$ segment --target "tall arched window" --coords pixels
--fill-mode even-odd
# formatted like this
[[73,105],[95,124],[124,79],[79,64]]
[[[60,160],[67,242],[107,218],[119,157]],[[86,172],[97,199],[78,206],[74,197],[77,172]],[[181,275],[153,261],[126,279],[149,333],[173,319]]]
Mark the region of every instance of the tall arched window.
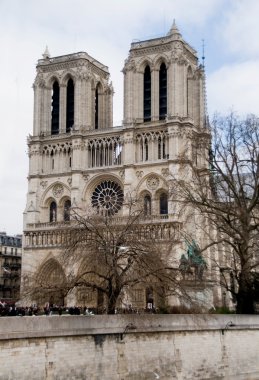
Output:
[[165,159],[166,157],[166,149],[165,142],[165,138],[163,135],[162,139],[160,136],[158,139],[158,146],[157,144],[158,150],[158,159]]
[[145,155],[144,160],[147,161],[148,161],[149,157],[149,153],[148,148],[149,148],[148,144],[148,140],[149,139],[145,138],[144,145],[145,151]]
[[160,67],[159,74],[159,118],[160,120],[165,119],[167,112],[167,71],[165,63],[162,63]]
[[50,154],[51,164],[51,169],[54,170],[55,166],[54,153],[53,149]]
[[148,66],[146,66],[144,73],[144,102],[143,106],[144,110],[144,122],[150,121],[151,119],[151,74],[150,67]]
[[166,193],[162,193],[160,196],[160,214],[165,215],[169,214],[168,213],[168,197]]
[[100,102],[99,96],[100,84],[98,84],[95,91],[95,129],[98,129],[99,127],[99,100]]
[[51,121],[51,134],[58,134],[59,132],[59,114],[60,94],[60,90],[59,85],[57,81],[56,80],[53,84],[52,91],[52,102]]
[[69,221],[70,219],[70,214],[71,202],[70,200],[66,200],[64,203],[64,221]]
[[146,195],[144,198],[144,215],[151,215],[151,199],[150,195]]
[[56,222],[57,220],[57,206],[55,201],[52,201],[50,205],[49,212],[49,221],[52,222]]
[[66,132],[69,132],[73,126],[74,124],[74,83],[72,79],[71,78],[68,80],[67,87],[67,95],[66,114]]

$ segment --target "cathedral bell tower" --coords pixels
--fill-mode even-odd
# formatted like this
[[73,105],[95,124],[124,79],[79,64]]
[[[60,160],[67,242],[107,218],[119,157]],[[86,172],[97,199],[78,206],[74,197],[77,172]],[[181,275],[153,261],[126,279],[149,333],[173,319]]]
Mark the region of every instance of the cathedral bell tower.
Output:
[[[87,157],[80,154],[84,147],[82,143],[82,135],[88,131],[94,133],[112,127],[112,107],[113,89],[109,81],[109,75],[108,68],[84,52],[77,53],[59,57],[51,58],[47,49],[39,61],[37,67],[37,75],[33,85],[34,93],[34,107],[33,136],[28,137],[29,155],[29,190],[27,200],[26,223],[50,222],[51,217],[42,210],[48,206],[42,203],[42,195],[53,181],[57,183],[51,191],[57,194],[57,189],[65,195],[67,204],[78,197],[77,191],[70,191],[77,188],[73,184],[78,182],[77,171],[87,166]],[[53,202],[53,221],[62,220],[61,211],[55,212],[56,207]]]
[[[27,202],[24,214],[24,247],[22,272],[24,284],[34,274],[43,281],[62,281],[69,275],[57,258],[62,249],[70,223],[70,207],[94,207],[98,212],[103,209],[124,219],[127,213],[123,206],[125,198],[132,192],[143,204],[145,222],[139,228],[139,235],[146,239],[148,234],[155,233],[161,244],[171,238],[180,220],[170,188],[171,175],[179,175],[179,155],[184,151],[196,166],[202,168],[206,165],[206,150],[204,142],[209,136],[206,124],[204,67],[199,65],[196,51],[185,42],[174,23],[167,36],[132,43],[123,69],[124,79],[124,114],[122,126],[113,127],[112,114],[113,87],[109,81],[108,68],[84,52],[51,58],[47,48],[37,65],[37,73],[34,85],[34,108],[33,135],[28,137],[29,157],[29,168]],[[166,254],[168,260],[180,259],[181,243]],[[141,306],[145,308],[145,289],[137,289]],[[85,296],[77,293],[75,303],[86,304]],[[90,301],[95,305],[95,296]],[[132,298],[132,305],[138,301]]]

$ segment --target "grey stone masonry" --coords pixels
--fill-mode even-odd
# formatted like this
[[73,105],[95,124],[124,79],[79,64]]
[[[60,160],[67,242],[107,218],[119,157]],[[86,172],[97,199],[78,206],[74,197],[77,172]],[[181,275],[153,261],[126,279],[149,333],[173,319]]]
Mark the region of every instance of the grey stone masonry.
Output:
[[56,316],[0,318],[0,379],[20,380],[27,379],[65,379],[114,380],[191,379],[234,379],[251,380],[259,379],[259,316],[214,315],[118,315],[116,316]]

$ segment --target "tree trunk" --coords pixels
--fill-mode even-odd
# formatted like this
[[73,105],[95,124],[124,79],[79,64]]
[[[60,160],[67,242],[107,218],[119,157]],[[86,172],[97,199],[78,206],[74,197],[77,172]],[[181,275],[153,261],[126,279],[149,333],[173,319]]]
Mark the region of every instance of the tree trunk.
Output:
[[117,301],[120,294],[120,290],[117,289],[113,287],[111,283],[110,284],[108,293],[107,310],[107,314],[115,314]]

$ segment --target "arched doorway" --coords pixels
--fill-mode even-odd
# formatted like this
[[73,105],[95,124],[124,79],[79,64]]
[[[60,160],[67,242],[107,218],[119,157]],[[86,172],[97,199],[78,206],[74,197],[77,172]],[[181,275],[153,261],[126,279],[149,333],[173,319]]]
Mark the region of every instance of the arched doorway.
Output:
[[66,288],[66,280],[65,275],[63,269],[59,263],[54,259],[50,259],[41,267],[36,277],[34,289],[33,298],[39,306],[48,303],[52,305],[64,306],[64,300]]

